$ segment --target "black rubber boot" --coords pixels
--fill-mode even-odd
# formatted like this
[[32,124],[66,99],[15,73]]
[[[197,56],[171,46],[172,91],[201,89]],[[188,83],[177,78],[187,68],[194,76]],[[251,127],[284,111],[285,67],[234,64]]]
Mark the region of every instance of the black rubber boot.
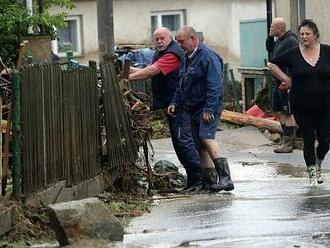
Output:
[[202,169],[200,168],[190,168],[188,169],[187,170],[187,186],[182,190],[185,192],[193,192],[200,191],[203,187],[203,180],[202,182],[203,176]]
[[191,170],[188,168],[186,168],[187,181],[186,186],[182,189],[183,191],[188,189],[188,188],[192,187],[193,183],[192,176],[193,178]]
[[294,149],[293,146],[293,137],[289,136],[283,136],[283,142],[282,146],[279,147],[274,149],[274,152],[277,153],[292,153]]
[[212,185],[216,185],[218,182],[218,177],[217,172],[214,167],[212,168],[203,168],[203,190],[206,192],[214,192],[211,187]]
[[211,190],[214,191],[222,191],[220,190],[230,191],[234,189],[234,185],[231,179],[229,166],[228,163],[227,158],[223,157],[216,159],[213,161],[217,172],[219,177],[219,183],[214,185],[211,185]]

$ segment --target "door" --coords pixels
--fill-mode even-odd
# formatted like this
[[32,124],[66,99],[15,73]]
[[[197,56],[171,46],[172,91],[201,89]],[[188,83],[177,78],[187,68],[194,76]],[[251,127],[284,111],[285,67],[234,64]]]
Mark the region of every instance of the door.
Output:
[[255,67],[259,68],[261,67],[265,67],[265,59],[267,59],[267,52],[265,46],[265,41],[267,37],[267,22],[265,18],[261,20],[256,20],[240,21],[240,42],[241,64],[242,67]]

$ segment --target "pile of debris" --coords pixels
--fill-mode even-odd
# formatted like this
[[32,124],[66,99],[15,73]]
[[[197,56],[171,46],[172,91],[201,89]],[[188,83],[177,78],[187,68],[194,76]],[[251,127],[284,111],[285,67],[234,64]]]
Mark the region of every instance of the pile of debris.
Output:
[[29,206],[29,207],[25,206],[21,201],[15,200],[9,200],[4,204],[11,207],[12,211],[12,219],[13,225],[10,232],[9,232],[1,238],[5,240],[8,245],[4,247],[12,247],[9,244],[18,241],[24,241],[26,246],[33,244],[37,240],[46,240],[44,239],[54,240],[54,235],[52,230],[50,226],[49,219],[47,213],[46,208],[37,208]]

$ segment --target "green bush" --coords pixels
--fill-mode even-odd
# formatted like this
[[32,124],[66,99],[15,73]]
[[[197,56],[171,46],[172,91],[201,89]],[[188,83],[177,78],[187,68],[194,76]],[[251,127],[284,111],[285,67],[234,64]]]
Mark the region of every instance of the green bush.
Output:
[[67,9],[72,9],[74,6],[72,0],[43,0],[43,11],[40,15],[38,12],[38,6],[34,4],[34,14],[30,16],[29,12],[21,0],[0,0],[0,56],[4,62],[9,68],[15,65],[18,57],[19,45],[21,41],[21,37],[28,35],[28,28],[31,27],[34,35],[50,35],[54,40],[56,37],[56,33],[55,28],[61,28],[65,27],[65,19],[66,13],[64,12],[57,14],[49,14],[49,8],[53,6],[58,6]]

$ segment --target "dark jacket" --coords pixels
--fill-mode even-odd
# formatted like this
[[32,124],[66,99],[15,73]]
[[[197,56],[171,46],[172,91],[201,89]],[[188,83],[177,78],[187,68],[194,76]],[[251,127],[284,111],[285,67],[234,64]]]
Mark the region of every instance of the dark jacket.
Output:
[[173,99],[171,104],[178,106],[179,105],[183,105],[183,107],[189,111],[194,111],[202,109],[204,112],[217,113],[222,106],[223,102],[223,90],[222,86],[223,82],[223,62],[221,57],[213,50],[209,48],[202,43],[201,42],[192,57],[186,60],[187,65],[180,73],[180,84]]
[[[278,56],[282,53],[290,49],[297,47],[299,44],[297,36],[293,31],[289,30],[283,35],[274,42],[272,42],[272,37],[268,37],[266,41],[266,47],[267,51],[271,53],[271,58],[274,58]],[[285,68],[279,68],[282,70],[286,73],[288,73],[287,69]]]
[[298,40],[297,36],[293,31],[289,30],[284,34],[284,35],[277,39],[274,43],[270,42],[271,38],[272,37],[268,37],[266,43],[266,48],[268,52],[272,52],[272,57],[276,57],[282,53],[287,50],[298,46]]
[[153,109],[163,109],[168,107],[173,97],[179,81],[179,72],[184,66],[185,60],[184,51],[177,45],[175,41],[172,40],[168,46],[164,51],[156,51],[155,55],[154,55],[152,63],[153,63],[166,54],[171,53],[176,55],[180,61],[180,66],[177,71],[171,72],[165,76],[161,73],[152,77],[151,79],[152,83],[153,103]]

